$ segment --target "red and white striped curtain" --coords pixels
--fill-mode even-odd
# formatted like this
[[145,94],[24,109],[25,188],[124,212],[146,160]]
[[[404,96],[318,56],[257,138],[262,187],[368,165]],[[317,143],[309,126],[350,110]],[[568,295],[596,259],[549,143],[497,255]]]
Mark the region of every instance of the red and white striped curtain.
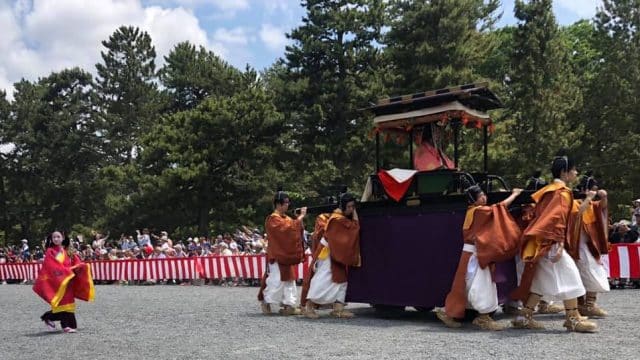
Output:
[[[156,259],[100,261],[90,262],[93,279],[110,281],[117,280],[159,280],[168,279],[187,280],[200,278],[211,279],[221,279],[233,277],[239,277],[249,279],[258,279],[262,277],[266,268],[266,259],[264,255],[237,255],[235,256],[219,256],[203,257]],[[614,244],[607,256],[603,256],[603,260],[608,268],[610,278],[635,279],[640,279],[640,244]],[[16,263],[14,264],[0,264],[0,281],[16,279],[36,280],[41,263]],[[309,255],[305,261],[296,267],[296,277],[301,280],[308,270],[311,259]]]
[[609,275],[610,278],[633,279],[640,279],[640,244],[617,244],[613,245],[608,255]]
[[[234,256],[222,256],[179,258],[130,260],[96,261],[89,262],[94,280],[112,281],[117,280],[161,280],[166,279],[187,280],[200,278],[213,279],[221,279],[233,277],[239,277],[249,279],[258,279],[262,277],[266,268],[266,257],[262,255],[236,255]],[[41,263],[16,263],[14,264],[0,264],[0,280],[22,279],[33,280],[37,278]],[[296,275],[298,279],[302,279],[312,258],[308,256],[303,263],[299,264],[296,269]]]

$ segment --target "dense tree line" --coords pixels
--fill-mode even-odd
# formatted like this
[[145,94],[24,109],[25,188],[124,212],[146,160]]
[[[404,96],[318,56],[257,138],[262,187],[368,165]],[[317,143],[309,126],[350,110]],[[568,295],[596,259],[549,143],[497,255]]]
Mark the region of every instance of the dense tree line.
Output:
[[[553,15],[551,0],[515,1],[516,25],[497,28],[499,0],[384,1],[380,0],[304,0],[306,14],[301,24],[287,35],[291,41],[283,57],[263,71],[235,68],[207,49],[186,42],[177,44],[159,67],[151,36],[136,27],[122,26],[103,42],[102,61],[96,65],[95,78],[84,68],[65,69],[33,81],[18,81],[12,100],[0,91],[0,142],[5,150],[0,156],[0,241],[33,238],[56,227],[85,233],[90,228],[107,229],[116,234],[144,227],[159,228],[180,234],[205,234],[242,223],[260,224],[270,207],[269,198],[279,184],[299,200],[323,195],[327,184],[344,184],[357,193],[374,167],[374,149],[371,135],[371,117],[360,110],[378,98],[477,81],[488,81],[506,106],[492,113],[497,128],[491,137],[490,170],[521,186],[534,169],[546,169],[553,153],[562,146],[574,153],[582,170],[593,170],[610,192],[616,216],[626,216],[625,204],[640,193],[640,175],[633,166],[640,158],[640,33],[640,0],[604,0],[594,18],[559,27]],[[479,135],[468,133],[462,145],[462,167],[472,170],[480,170]],[[386,155],[400,154],[386,148]]]

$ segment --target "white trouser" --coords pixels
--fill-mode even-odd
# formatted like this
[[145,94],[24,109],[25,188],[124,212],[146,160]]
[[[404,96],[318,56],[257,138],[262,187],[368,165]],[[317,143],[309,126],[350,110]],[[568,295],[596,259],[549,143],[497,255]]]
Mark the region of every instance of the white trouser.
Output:
[[474,245],[468,244],[464,244],[463,251],[472,253],[468,264],[465,278],[467,297],[467,308],[476,310],[481,314],[486,314],[495,311],[498,307],[497,288],[495,283],[492,278],[490,267],[483,269],[479,266],[476,254],[476,249]]
[[332,304],[336,302],[344,303],[345,301],[347,286],[347,282],[339,283],[332,282],[331,261],[330,256],[325,259],[316,261],[316,267],[315,272],[311,280],[310,287],[306,298],[316,304],[322,305],[327,304]]
[[562,250],[562,254],[560,260],[554,263],[550,260],[556,255],[558,246],[554,244],[547,255],[541,258],[538,263],[531,287],[531,292],[537,294],[542,295],[544,299],[553,300],[570,300],[584,295],[586,291],[582,283],[578,269],[574,261],[566,251]]
[[579,250],[579,259],[576,263],[584,286],[587,292],[597,292],[597,293],[610,291],[608,279],[608,272],[604,265],[598,262],[593,256],[589,250],[587,243],[588,239],[586,232],[581,231]]
[[269,272],[266,281],[266,286],[263,293],[264,297],[264,302],[270,304],[295,306],[297,302],[297,293],[295,281],[288,281],[284,282],[280,280],[280,273],[278,264],[274,262],[273,264],[269,263],[268,268]]

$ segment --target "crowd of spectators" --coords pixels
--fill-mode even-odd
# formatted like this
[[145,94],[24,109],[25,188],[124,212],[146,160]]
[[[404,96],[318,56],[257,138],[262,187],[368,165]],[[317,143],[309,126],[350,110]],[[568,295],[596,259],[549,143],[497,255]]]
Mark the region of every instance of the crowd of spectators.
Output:
[[221,234],[214,237],[196,236],[181,240],[172,239],[166,231],[155,234],[147,229],[138,230],[135,235],[129,235],[121,234],[118,239],[111,239],[109,235],[104,236],[98,232],[90,243],[86,242],[79,236],[71,242],[78,251],[79,256],[85,261],[98,260],[135,259],[181,257],[206,256],[220,255],[224,256],[250,254],[260,254],[266,252],[267,239],[257,228],[252,230],[244,226],[232,233]]
[[[157,234],[146,228],[136,231],[135,235],[122,234],[117,238],[112,238],[110,234],[94,233],[93,238],[87,241],[83,235],[75,235],[70,240],[70,248],[84,261],[111,260],[179,258],[185,257],[224,256],[255,254],[265,254],[268,243],[267,236],[257,229],[251,229],[245,225],[231,233],[219,234],[213,237],[203,236],[195,236],[180,240],[171,238],[165,230]],[[30,249],[28,240],[24,239],[18,244],[12,245],[0,249],[0,264],[5,263],[38,262],[44,259],[44,241]],[[256,279],[242,279],[235,278],[222,281],[206,280],[212,283],[220,283],[224,285],[256,285]],[[309,234],[305,232],[305,245],[309,254],[308,244]]]
[[640,199],[637,199],[632,202],[633,208],[630,215],[631,220],[623,219],[610,225],[609,232],[609,242],[613,244],[620,243],[640,243]]

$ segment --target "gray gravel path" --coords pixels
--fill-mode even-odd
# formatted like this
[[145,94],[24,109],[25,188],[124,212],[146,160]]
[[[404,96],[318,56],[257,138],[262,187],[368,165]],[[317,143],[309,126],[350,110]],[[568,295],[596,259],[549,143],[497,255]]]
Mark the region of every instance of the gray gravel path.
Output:
[[103,285],[97,287],[95,303],[79,302],[77,313],[79,332],[75,334],[47,333],[38,318],[48,306],[33,293],[29,285],[2,285],[0,289],[0,359],[7,359],[318,359],[414,359],[419,358],[442,359],[528,358],[571,359],[640,359],[640,290],[615,290],[603,296],[600,303],[611,313],[609,318],[599,321],[600,334],[576,334],[563,332],[562,317],[548,315],[541,318],[548,328],[538,332],[513,330],[496,333],[477,331],[469,324],[462,330],[448,330],[431,314],[422,316],[413,311],[393,320],[377,318],[368,306],[357,304],[351,306],[358,317],[352,320],[320,319],[316,321],[295,317],[261,316],[255,296],[258,288],[228,288],[209,286],[132,286]]

